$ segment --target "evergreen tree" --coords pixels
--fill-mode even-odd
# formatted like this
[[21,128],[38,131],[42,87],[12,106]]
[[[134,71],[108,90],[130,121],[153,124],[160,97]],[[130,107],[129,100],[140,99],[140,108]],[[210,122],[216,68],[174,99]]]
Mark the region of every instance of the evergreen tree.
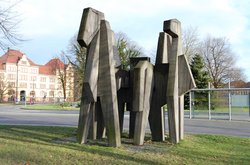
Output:
[[117,47],[118,51],[121,61],[122,69],[127,70],[131,69],[130,68],[130,58],[133,57],[138,57],[142,55],[142,48],[139,46],[134,42],[129,39],[125,33],[120,32],[116,34],[117,42]]
[[[195,54],[192,61],[190,65],[191,70],[196,84],[197,88],[206,88],[208,87],[209,77],[208,73],[205,69],[205,65],[202,56],[198,54]],[[200,93],[196,93],[196,95],[198,99],[195,100],[195,105],[203,105],[203,103],[207,101],[206,92],[198,92]],[[189,97],[187,93],[184,98],[185,109],[189,109]]]
[[208,73],[205,69],[205,66],[202,56],[198,54],[197,54],[193,57],[193,61],[192,61],[190,66],[197,88],[206,88],[208,87],[209,77]]

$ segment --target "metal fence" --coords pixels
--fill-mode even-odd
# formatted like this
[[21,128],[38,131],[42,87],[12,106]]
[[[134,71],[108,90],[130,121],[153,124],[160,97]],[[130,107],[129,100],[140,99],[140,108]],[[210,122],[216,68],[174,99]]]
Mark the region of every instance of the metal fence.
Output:
[[196,89],[192,90],[189,94],[189,114],[187,111],[185,114],[186,117],[193,118],[211,119],[224,120],[231,120],[250,121],[250,88],[221,88],[213,89],[207,88],[209,89]]

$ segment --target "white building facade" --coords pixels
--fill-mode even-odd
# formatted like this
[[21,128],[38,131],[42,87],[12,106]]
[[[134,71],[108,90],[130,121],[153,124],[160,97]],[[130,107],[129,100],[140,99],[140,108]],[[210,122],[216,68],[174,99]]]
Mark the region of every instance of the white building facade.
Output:
[[[47,64],[43,65],[38,65],[31,61],[26,55],[21,52],[17,50],[13,50],[9,49],[4,55],[0,57],[0,80],[3,84],[1,88],[5,87],[3,96],[2,101],[24,101],[32,103],[35,102],[50,102],[69,101],[73,101],[73,80],[74,82],[73,70],[70,65],[66,66],[63,62],[58,59],[54,59],[50,60]],[[63,92],[62,82],[58,73],[65,74],[65,89],[66,97],[64,100],[64,90]],[[56,69],[56,64],[60,64]]]

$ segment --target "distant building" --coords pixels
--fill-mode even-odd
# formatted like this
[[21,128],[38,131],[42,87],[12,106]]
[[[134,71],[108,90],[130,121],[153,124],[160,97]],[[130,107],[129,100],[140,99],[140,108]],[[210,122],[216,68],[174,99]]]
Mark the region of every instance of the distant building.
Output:
[[247,84],[246,82],[241,80],[236,80],[238,81],[231,81],[230,83],[230,87],[233,88],[246,88]]
[[[63,101],[65,96],[65,101],[73,101],[73,94],[74,75],[73,69],[71,65],[65,65],[61,60],[57,58],[51,59],[48,63],[44,65],[40,65],[36,64],[23,53],[18,50],[9,49],[6,53],[0,57],[0,91],[1,101],[23,101],[26,99],[27,102],[56,102]],[[65,87],[65,95],[64,92],[63,87]],[[64,79],[63,84],[61,79]]]

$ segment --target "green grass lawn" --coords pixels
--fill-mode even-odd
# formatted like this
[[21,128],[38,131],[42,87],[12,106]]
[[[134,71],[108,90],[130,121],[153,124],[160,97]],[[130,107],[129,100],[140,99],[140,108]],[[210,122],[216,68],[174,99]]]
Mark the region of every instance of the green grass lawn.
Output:
[[[246,113],[249,112],[249,107],[232,107],[231,109],[232,113],[235,112],[242,112]],[[217,107],[213,109],[211,109],[211,112],[221,112],[225,113],[229,112],[229,108],[227,107]],[[205,108],[199,109],[199,107],[196,108],[196,106],[194,110],[196,112],[204,112],[208,111],[208,108]]]
[[22,107],[22,109],[33,110],[78,110],[81,108],[77,108],[69,106],[65,106],[63,107],[59,104],[38,104],[30,105],[26,104],[28,105]]
[[250,161],[250,138],[244,138],[208,135],[190,135],[186,136],[184,141],[176,145],[166,142],[152,142],[148,136],[144,146],[136,146],[131,144],[131,140],[122,137],[122,147],[114,148],[105,146],[105,139],[101,141],[91,141],[87,144],[81,145],[75,142],[76,128],[57,127],[25,126],[0,126],[0,165],[19,164],[38,164],[45,165],[54,164],[59,165],[82,164],[103,164],[149,164],[147,165],[156,164],[175,164],[179,165],[190,164],[217,164],[232,164],[249,165]]

